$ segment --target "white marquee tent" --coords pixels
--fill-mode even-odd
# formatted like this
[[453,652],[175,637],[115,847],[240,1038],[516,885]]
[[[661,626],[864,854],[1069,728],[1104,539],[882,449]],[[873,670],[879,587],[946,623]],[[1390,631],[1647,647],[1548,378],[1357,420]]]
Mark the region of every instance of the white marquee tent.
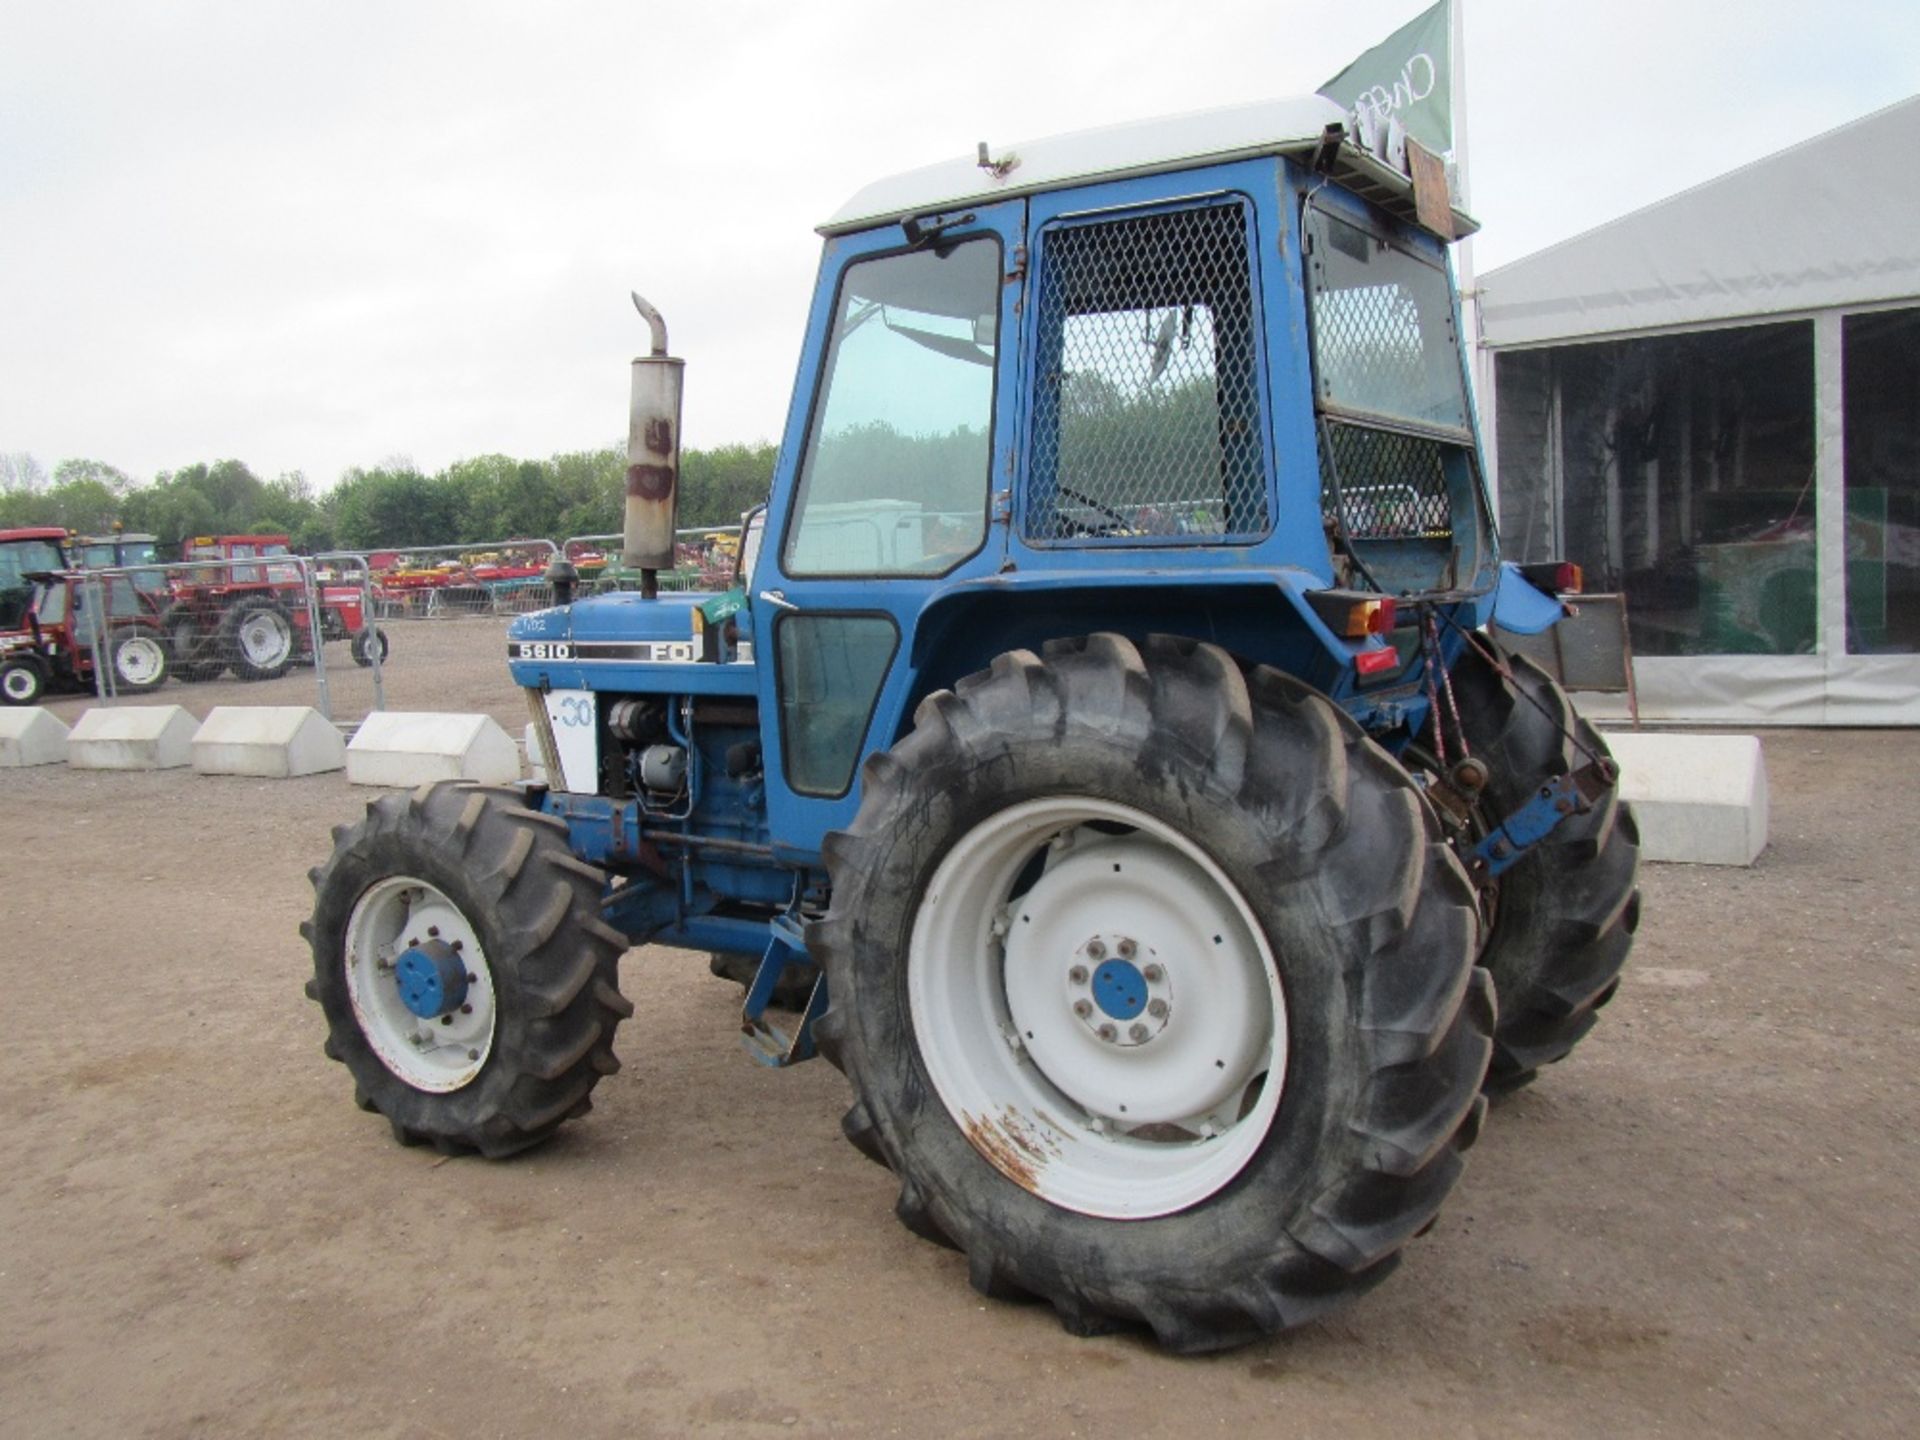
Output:
[[1586,567],[1589,588],[1626,594],[1642,713],[1646,718],[1748,724],[1920,724],[1920,165],[1920,97],[1915,97],[1480,277],[1481,401],[1497,475],[1504,550],[1511,559],[1569,558]]

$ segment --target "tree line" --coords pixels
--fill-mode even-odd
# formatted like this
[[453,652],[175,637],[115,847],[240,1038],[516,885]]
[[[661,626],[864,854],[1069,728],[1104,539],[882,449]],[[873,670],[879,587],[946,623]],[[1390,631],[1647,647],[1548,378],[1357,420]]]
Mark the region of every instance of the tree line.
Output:
[[[287,533],[295,550],[311,553],[483,542],[617,532],[623,522],[625,451],[610,447],[531,460],[493,454],[457,461],[429,475],[403,459],[348,471],[335,486],[321,491],[297,470],[266,479],[235,458],[190,465],[141,481],[106,463],[84,459],[63,459],[48,473],[30,455],[0,454],[0,529],[53,524],[89,536],[109,534],[117,522],[126,532],[155,534],[164,553],[197,535]],[[683,451],[678,523],[684,528],[733,525],[743,510],[766,499],[770,488],[776,447],[762,442]]]

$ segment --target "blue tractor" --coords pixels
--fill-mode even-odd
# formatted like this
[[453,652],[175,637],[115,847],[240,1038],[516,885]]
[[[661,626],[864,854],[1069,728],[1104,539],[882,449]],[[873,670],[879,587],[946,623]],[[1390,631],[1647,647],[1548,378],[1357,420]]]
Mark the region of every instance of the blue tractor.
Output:
[[[744,521],[734,590],[576,596],[558,563],[555,606],[512,623],[506,661],[528,702],[546,782],[502,789],[452,783],[376,799],[317,870],[309,937],[331,1054],[401,1142],[504,1157],[553,1135],[615,1068],[622,953],[645,942],[752,958],[740,1029],[751,1054],[775,1067],[824,1054],[851,1082],[846,1136],[897,1178],[897,1215],[915,1233],[962,1250],[980,1292],[1043,1297],[1076,1332],[1145,1325],[1173,1351],[1217,1350],[1312,1319],[1381,1279],[1453,1188],[1487,1101],[1569,1053],[1614,991],[1637,918],[1635,831],[1604,744],[1546,675],[1493,643],[1489,625],[1538,632],[1563,615],[1570,574],[1502,566],[1488,509],[1446,241],[1470,228],[1428,166],[1404,174],[1350,138],[1335,107],[1311,98],[1082,133],[923,169],[868,187],[831,219],[770,503]],[[646,574],[670,566],[681,372],[646,303],[654,352],[634,361],[626,561]],[[776,1020],[769,1003],[784,978],[799,1013]]]

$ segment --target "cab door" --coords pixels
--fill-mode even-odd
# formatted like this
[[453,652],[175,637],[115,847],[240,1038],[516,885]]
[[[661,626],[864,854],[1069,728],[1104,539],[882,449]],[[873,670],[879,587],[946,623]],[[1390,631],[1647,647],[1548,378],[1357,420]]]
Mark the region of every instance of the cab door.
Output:
[[794,860],[815,853],[824,832],[849,823],[858,804],[858,763],[894,735],[912,682],[912,640],[916,618],[931,595],[961,580],[994,573],[1003,562],[1016,421],[1015,346],[1023,272],[1025,201],[963,207],[827,242],[798,384],[776,474],[765,541],[749,585],[759,676],[770,819],[777,851]]

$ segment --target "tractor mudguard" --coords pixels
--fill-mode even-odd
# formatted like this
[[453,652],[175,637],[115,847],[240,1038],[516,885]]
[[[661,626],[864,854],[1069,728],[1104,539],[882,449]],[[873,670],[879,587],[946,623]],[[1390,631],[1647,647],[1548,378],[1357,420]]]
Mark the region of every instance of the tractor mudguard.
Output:
[[1530,635],[1542,633],[1565,618],[1566,611],[1562,601],[1541,590],[1525,577],[1518,566],[1510,562],[1502,562],[1489,621],[1512,633]]

